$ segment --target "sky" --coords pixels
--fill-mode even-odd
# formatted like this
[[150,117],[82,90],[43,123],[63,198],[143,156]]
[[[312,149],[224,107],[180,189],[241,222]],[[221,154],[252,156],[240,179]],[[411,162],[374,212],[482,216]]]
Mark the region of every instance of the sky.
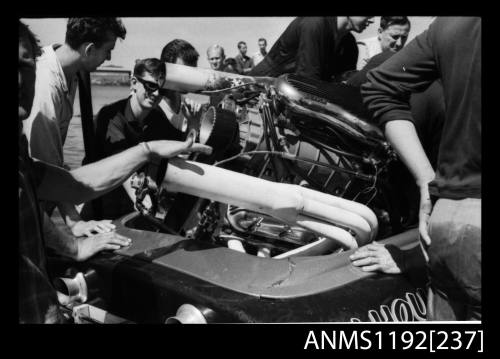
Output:
[[[190,42],[200,54],[198,67],[210,68],[206,57],[206,50],[210,45],[218,44],[225,48],[226,57],[233,57],[238,53],[237,44],[240,40],[247,43],[248,50],[247,54],[251,55],[258,51],[257,41],[261,37],[267,38],[268,50],[294,18],[290,17],[218,17],[132,18],[121,18],[127,30],[125,41],[118,40],[112,54],[112,59],[102,65],[116,65],[131,70],[137,58],[160,57],[162,48],[170,41],[177,38]],[[67,18],[20,19],[28,25],[37,36],[43,46],[53,43],[63,43],[66,29]],[[412,25],[408,41],[426,29],[433,19],[432,17],[409,17]],[[380,17],[375,17],[374,22],[361,34],[353,33],[358,40],[376,35]]]

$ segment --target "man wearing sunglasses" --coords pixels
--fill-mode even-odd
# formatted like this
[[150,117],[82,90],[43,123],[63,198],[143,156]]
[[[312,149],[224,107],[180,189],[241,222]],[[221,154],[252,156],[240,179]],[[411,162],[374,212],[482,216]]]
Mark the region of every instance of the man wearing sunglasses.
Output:
[[[99,111],[96,121],[96,150],[97,160],[119,153],[142,142],[154,140],[181,140],[185,137],[183,133],[175,128],[170,122],[166,120],[158,105],[161,99],[160,90],[165,81],[166,67],[165,63],[155,58],[147,58],[136,61],[131,82],[131,93],[129,97],[105,106]],[[131,181],[127,180],[119,187],[99,199],[92,205],[86,204],[82,210],[82,217],[92,219],[108,218],[115,219],[133,211],[136,198],[135,191],[131,185]],[[151,206],[149,196],[142,202],[147,208]],[[99,213],[92,211],[97,205],[100,209]]]

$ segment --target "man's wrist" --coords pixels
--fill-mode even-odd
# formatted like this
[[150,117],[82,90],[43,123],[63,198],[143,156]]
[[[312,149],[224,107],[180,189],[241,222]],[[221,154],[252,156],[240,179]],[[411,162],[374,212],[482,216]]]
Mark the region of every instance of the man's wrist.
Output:
[[67,215],[65,217],[65,222],[67,226],[71,229],[79,222],[82,220],[79,218],[72,218],[71,216]]
[[145,153],[146,155],[147,160],[149,161],[151,160],[153,156],[153,152],[151,148],[149,143],[147,142],[142,142],[139,144]]
[[419,188],[422,189],[427,189],[429,184],[434,180],[434,176],[433,174],[432,178],[425,178],[417,179],[416,183]]
[[83,241],[86,239],[84,238],[75,238],[75,245],[76,249],[74,253],[73,258],[76,261],[82,261],[82,249]]

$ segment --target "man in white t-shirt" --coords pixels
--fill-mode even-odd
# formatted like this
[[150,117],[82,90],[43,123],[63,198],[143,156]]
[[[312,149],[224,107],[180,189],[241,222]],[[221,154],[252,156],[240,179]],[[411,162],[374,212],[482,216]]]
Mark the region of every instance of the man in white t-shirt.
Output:
[[261,37],[258,41],[259,51],[253,55],[252,59],[255,67],[259,62],[261,62],[263,59],[267,54],[267,49],[266,51],[267,43],[266,39],[262,38]]
[[381,16],[380,25],[377,36],[357,41],[359,52],[357,66],[357,70],[362,69],[367,63],[370,58],[384,51],[391,51],[396,52],[400,50],[406,43],[411,26],[409,19],[405,16]]
[[[69,18],[67,25],[65,43],[46,46],[42,50],[42,55],[37,59],[36,72],[35,93],[32,109],[29,118],[25,121],[24,132],[29,142],[30,155],[34,158],[60,167],[64,166],[63,148],[71,119],[73,115],[73,106],[77,85],[77,72],[82,71],[95,71],[104,61],[109,60],[117,38],[125,38],[126,30],[119,18]],[[73,235],[77,237],[85,235],[90,236],[95,233],[102,233],[112,231],[114,227],[110,220],[96,221],[82,221],[78,212],[74,205],[62,202],[56,203],[44,202],[44,208],[50,216],[56,205],[65,222],[70,228]]]

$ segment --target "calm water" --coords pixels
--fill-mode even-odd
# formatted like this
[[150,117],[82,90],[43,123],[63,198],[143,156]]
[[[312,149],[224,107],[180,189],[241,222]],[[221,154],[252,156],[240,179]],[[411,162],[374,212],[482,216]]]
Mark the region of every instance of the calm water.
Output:
[[[67,136],[64,147],[64,155],[65,163],[72,169],[80,167],[84,156],[84,147],[80,111],[79,96],[77,92],[75,99],[74,108],[74,115],[70,123]],[[93,111],[95,116],[103,106],[127,97],[130,91],[129,86],[112,86],[92,85],[92,91]],[[193,94],[189,94],[189,97],[200,102],[207,102],[207,96]]]

